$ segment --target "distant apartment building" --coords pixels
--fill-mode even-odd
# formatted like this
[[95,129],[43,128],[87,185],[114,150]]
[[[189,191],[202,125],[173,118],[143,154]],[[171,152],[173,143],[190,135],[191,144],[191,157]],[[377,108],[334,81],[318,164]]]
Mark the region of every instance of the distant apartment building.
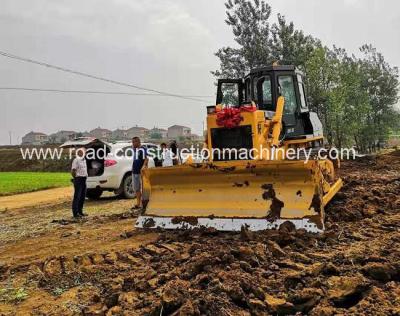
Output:
[[96,138],[100,139],[104,141],[110,141],[112,137],[112,131],[98,127],[99,128],[94,129],[89,132],[91,136],[92,136]]
[[169,127],[167,133],[167,137],[170,139],[178,139],[182,137],[189,138],[191,137],[191,128],[179,125],[174,125]]
[[22,145],[42,145],[48,143],[49,138],[48,135],[45,134],[40,132],[35,132],[31,131],[22,137]]
[[116,141],[119,140],[128,140],[129,138],[128,134],[128,130],[122,129],[117,129],[113,131],[112,132],[112,139]]
[[138,137],[142,139],[146,139],[148,135],[149,130],[146,128],[138,126],[133,126],[135,127],[132,127],[127,130],[128,134],[128,138],[130,139],[134,137]]
[[49,136],[49,143],[57,144],[61,144],[69,140],[72,140],[80,136],[81,133],[80,133],[73,131],[68,131],[63,130],[59,131],[50,135]]
[[148,131],[149,138],[158,139],[156,138],[163,139],[167,138],[168,131],[165,129],[154,127]]

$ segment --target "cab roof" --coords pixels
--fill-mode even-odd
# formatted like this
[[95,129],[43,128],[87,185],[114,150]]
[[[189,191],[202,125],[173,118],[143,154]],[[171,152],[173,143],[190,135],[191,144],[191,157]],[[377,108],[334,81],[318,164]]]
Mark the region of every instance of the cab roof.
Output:
[[270,73],[275,71],[278,72],[282,71],[283,72],[294,72],[292,73],[303,75],[302,71],[301,71],[293,65],[268,65],[268,66],[252,69],[245,77],[245,79],[254,75],[259,75],[267,73]]
[[253,69],[249,72],[252,73],[262,72],[273,71],[295,71],[296,69],[296,67],[292,65],[271,65],[267,66]]

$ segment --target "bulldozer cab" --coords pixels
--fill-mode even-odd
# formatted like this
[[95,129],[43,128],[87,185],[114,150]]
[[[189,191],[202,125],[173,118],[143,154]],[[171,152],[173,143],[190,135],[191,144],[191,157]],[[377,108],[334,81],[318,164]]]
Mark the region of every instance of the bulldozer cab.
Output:
[[295,138],[308,134],[309,126],[309,113],[303,81],[303,74],[292,66],[273,66],[275,65],[253,70],[246,76],[242,79],[222,79],[218,80],[218,84],[216,104],[226,106],[237,107],[254,102],[257,106],[259,110],[265,111],[266,118],[271,118],[276,109],[277,100],[279,96],[283,96],[285,100],[284,112],[282,121],[285,138]]

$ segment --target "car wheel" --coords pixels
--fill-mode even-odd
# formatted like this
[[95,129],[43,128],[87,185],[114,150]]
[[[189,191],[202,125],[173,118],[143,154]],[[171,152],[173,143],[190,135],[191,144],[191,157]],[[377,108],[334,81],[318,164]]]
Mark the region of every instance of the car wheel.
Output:
[[96,200],[100,198],[103,192],[101,189],[95,188],[97,189],[87,189],[86,193],[86,197],[90,199]]
[[135,198],[135,193],[133,192],[132,181],[132,176],[133,175],[129,174],[125,176],[122,183],[122,193],[123,197],[128,198],[126,199],[131,199]]

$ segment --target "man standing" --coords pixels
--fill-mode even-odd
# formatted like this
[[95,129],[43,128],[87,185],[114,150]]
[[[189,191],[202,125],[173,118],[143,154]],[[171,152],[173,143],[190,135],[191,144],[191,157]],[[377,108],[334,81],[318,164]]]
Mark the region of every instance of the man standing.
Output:
[[73,217],[78,218],[87,215],[83,213],[83,207],[86,195],[86,180],[88,175],[87,170],[87,166],[85,156],[86,152],[86,148],[79,148],[76,152],[76,156],[72,163],[71,172],[73,177],[74,189],[74,194],[72,206]]
[[177,165],[180,164],[180,158],[178,146],[176,141],[174,140],[170,143],[169,147],[171,152],[172,152],[173,160],[173,165]]
[[148,161],[146,149],[141,146],[141,142],[139,137],[132,137],[133,156],[132,177],[132,182],[133,190],[136,194],[136,205],[131,209],[136,210],[143,208],[142,201],[142,191],[141,174],[142,168],[147,168]]
[[162,155],[162,167],[168,167],[173,166],[173,160],[172,153],[167,147],[166,143],[162,143],[161,145]]

